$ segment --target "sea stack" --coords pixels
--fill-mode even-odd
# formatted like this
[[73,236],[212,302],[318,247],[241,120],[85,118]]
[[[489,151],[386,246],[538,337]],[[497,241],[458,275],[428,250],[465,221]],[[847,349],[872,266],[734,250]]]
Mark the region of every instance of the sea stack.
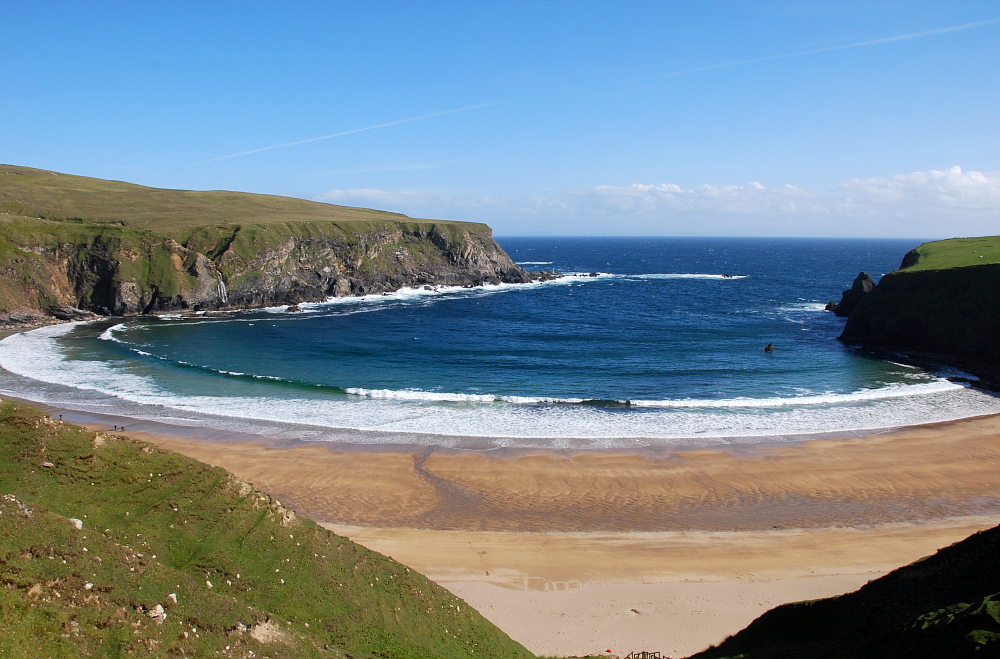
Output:
[[870,275],[865,272],[861,272],[855,279],[850,289],[844,291],[840,303],[830,301],[825,310],[832,311],[838,316],[846,317],[851,313],[865,295],[869,294],[875,288],[875,284]]

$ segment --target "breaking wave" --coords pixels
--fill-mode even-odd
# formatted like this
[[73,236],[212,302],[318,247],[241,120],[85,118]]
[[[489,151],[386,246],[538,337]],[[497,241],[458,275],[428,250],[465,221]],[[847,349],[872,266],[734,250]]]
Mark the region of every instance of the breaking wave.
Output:
[[[1000,411],[999,400],[969,387],[932,376],[913,383],[897,383],[850,392],[759,398],[648,400],[616,400],[451,393],[427,391],[326,387],[320,390],[303,387],[289,389],[261,380],[272,377],[212,369],[247,381],[241,390],[179,395],[155,372],[125,363],[71,358],[63,341],[73,336],[80,323],[67,323],[15,335],[0,341],[0,366],[12,374],[0,380],[0,391],[52,404],[137,418],[276,435],[289,434],[336,441],[346,430],[373,433],[363,441],[399,442],[401,435],[443,445],[466,446],[474,437],[495,446],[608,447],[671,443],[703,443],[757,441],[766,438],[872,430],[957,419]],[[100,337],[114,342],[117,325],[101,332]]]

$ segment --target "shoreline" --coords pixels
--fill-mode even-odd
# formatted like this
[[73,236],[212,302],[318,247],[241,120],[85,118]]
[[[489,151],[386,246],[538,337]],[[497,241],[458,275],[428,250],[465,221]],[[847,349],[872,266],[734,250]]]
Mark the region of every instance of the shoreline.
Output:
[[[506,445],[507,436],[493,437],[341,428],[300,424],[283,427],[281,423],[262,420],[261,424],[270,425],[271,434],[223,427],[226,422],[232,424],[232,417],[219,417],[218,425],[197,425],[194,418],[173,417],[178,424],[119,413],[105,413],[78,409],[64,404],[52,403],[20,395],[0,394],[0,397],[32,405],[51,413],[64,415],[68,421],[88,426],[125,426],[145,433],[213,443],[249,442],[276,448],[325,446],[344,451],[377,452],[389,451],[408,452],[430,449],[445,454],[473,453],[514,457],[542,452],[571,456],[580,454],[625,453],[656,458],[682,451],[713,449],[737,453],[751,452],[760,448],[794,446],[817,440],[857,440],[915,429],[1000,416],[1000,412],[912,424],[867,428],[765,435],[702,437],[639,437],[617,438],[623,444],[607,446],[588,445],[594,438],[559,438],[560,446],[544,446],[545,438],[529,438],[539,444]],[[334,438],[314,439],[309,435],[324,433]],[[21,378],[25,377],[1,369],[8,377]],[[0,340],[16,332],[0,332]],[[993,397],[998,394],[982,389]],[[209,421],[213,415],[205,413]]]
[[[1000,437],[1000,414],[896,428],[881,432],[764,442],[686,446],[664,445],[617,448],[507,447],[479,449],[396,442],[377,443],[320,441],[293,437],[277,438],[213,428],[179,425],[67,409],[12,396],[2,397],[37,406],[48,414],[101,432],[117,431],[227,469],[259,485],[319,522],[356,526],[425,528],[443,530],[635,532],[730,529],[810,528],[841,524],[858,526],[1000,512],[1000,468],[994,478],[990,465],[1000,466],[1000,444],[995,447],[989,438]],[[386,502],[401,498],[422,503],[408,511],[397,510]],[[371,479],[349,477],[351,472],[375,472]],[[604,514],[613,506],[616,516]]]
[[[14,395],[28,403],[46,406],[87,423],[141,425],[146,432],[211,441],[228,441],[232,436],[276,446],[306,446],[318,443],[336,443],[346,446],[372,445],[377,450],[407,450],[431,446],[441,451],[458,450],[509,452],[515,454],[538,450],[630,452],[653,455],[694,448],[730,448],[791,445],[818,439],[862,438],[930,424],[958,421],[999,413],[996,404],[997,393],[966,378],[966,374],[937,373],[935,385],[954,381],[971,390],[968,398],[933,402],[939,409],[953,412],[930,414],[931,420],[925,423],[926,413],[900,402],[902,414],[889,414],[898,396],[891,393],[876,398],[882,414],[835,415],[823,414],[804,423],[757,425],[754,418],[728,415],[726,426],[709,428],[715,434],[703,435],[701,429],[684,427],[683,434],[658,433],[657,428],[670,426],[670,419],[646,427],[606,428],[589,435],[572,427],[556,428],[565,434],[533,436],[530,428],[506,433],[504,428],[457,428],[439,424],[430,426],[432,433],[404,422],[401,430],[384,430],[385,425],[358,420],[352,396],[343,427],[328,426],[328,417],[310,414],[308,409],[293,408],[280,415],[249,415],[245,424],[238,415],[227,414],[228,408],[204,407],[186,410],[140,399],[121,399],[120,411],[107,413],[74,409],[72,385],[65,396],[57,380],[42,380],[38,391],[30,392],[31,369],[23,362],[15,373],[0,370],[10,381],[4,387],[8,393],[29,390],[28,395]],[[897,354],[882,354],[882,361],[902,362],[931,371],[934,364]],[[810,410],[828,407],[824,402],[795,402],[783,414],[794,419],[798,405],[808,405]],[[114,394],[94,394],[98,398],[81,405],[99,411],[105,395],[109,404],[115,400]],[[645,419],[644,413],[659,409],[652,405],[639,405],[638,419]],[[84,324],[122,319],[102,318],[86,321],[66,321]],[[0,340],[23,331],[0,330]],[[856,401],[837,401],[832,406],[843,403],[848,411]],[[502,407],[491,422],[505,419]],[[774,407],[766,397],[761,403],[768,411]],[[937,396],[943,389],[917,395]],[[898,397],[904,401],[912,399],[913,392]],[[49,404],[39,399],[62,401]],[[300,423],[287,420],[300,417]]]

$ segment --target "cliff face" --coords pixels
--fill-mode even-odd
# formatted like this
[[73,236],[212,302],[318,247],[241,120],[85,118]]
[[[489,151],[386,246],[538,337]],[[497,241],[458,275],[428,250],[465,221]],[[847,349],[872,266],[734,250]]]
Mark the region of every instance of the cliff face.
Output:
[[73,307],[107,316],[158,311],[255,307],[323,300],[331,296],[359,295],[392,291],[408,285],[469,285],[532,280],[492,239],[488,228],[480,224],[399,222],[329,223],[216,226],[199,229],[183,244],[157,233],[118,227],[79,225],[25,219],[0,221],[0,267],[5,276],[0,288],[0,303],[10,311],[50,312]]
[[523,283],[548,275],[523,271],[493,240],[488,226],[471,223],[415,220],[399,215],[261,195],[164,191],[127,184],[14,168],[0,178],[0,207],[10,210],[0,215],[0,323],[14,324],[40,320],[45,314],[66,320],[90,312],[107,316],[161,311],[242,308],[321,301],[329,297],[381,293],[407,286],[441,285],[466,286],[488,283]]
[[[963,261],[947,260],[949,241],[925,245],[907,255],[900,270],[885,275],[874,289],[862,298],[850,315],[840,338],[847,343],[860,344],[867,349],[893,350],[952,364],[993,381],[1000,370],[1000,263],[985,263],[981,265],[960,265]],[[929,267],[921,255],[921,249],[948,267]],[[981,254],[971,253],[965,261],[980,263]]]
[[838,316],[849,316],[853,309],[858,305],[862,298],[873,290],[875,285],[870,275],[865,272],[861,272],[855,279],[851,288],[844,291],[839,304],[831,300],[826,306],[826,310],[832,311]]

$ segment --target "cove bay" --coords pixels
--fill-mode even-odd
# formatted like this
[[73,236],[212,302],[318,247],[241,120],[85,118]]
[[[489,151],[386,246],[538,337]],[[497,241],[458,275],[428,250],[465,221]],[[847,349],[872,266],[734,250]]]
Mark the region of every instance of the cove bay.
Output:
[[418,286],[383,295],[339,298],[302,306],[299,314],[283,306],[261,310],[189,315],[170,314],[55,326],[8,338],[0,344],[3,392],[71,409],[167,423],[255,433],[267,436],[361,443],[403,442],[456,447],[518,446],[593,448],[760,441],[875,430],[995,413],[1000,405],[994,397],[945,378],[954,372],[928,372],[883,355],[869,354],[836,341],[844,322],[823,308],[864,268],[877,277],[894,269],[913,241],[849,239],[627,238],[499,238],[499,243],[525,269],[553,271],[563,276],[551,281],[469,287]]

